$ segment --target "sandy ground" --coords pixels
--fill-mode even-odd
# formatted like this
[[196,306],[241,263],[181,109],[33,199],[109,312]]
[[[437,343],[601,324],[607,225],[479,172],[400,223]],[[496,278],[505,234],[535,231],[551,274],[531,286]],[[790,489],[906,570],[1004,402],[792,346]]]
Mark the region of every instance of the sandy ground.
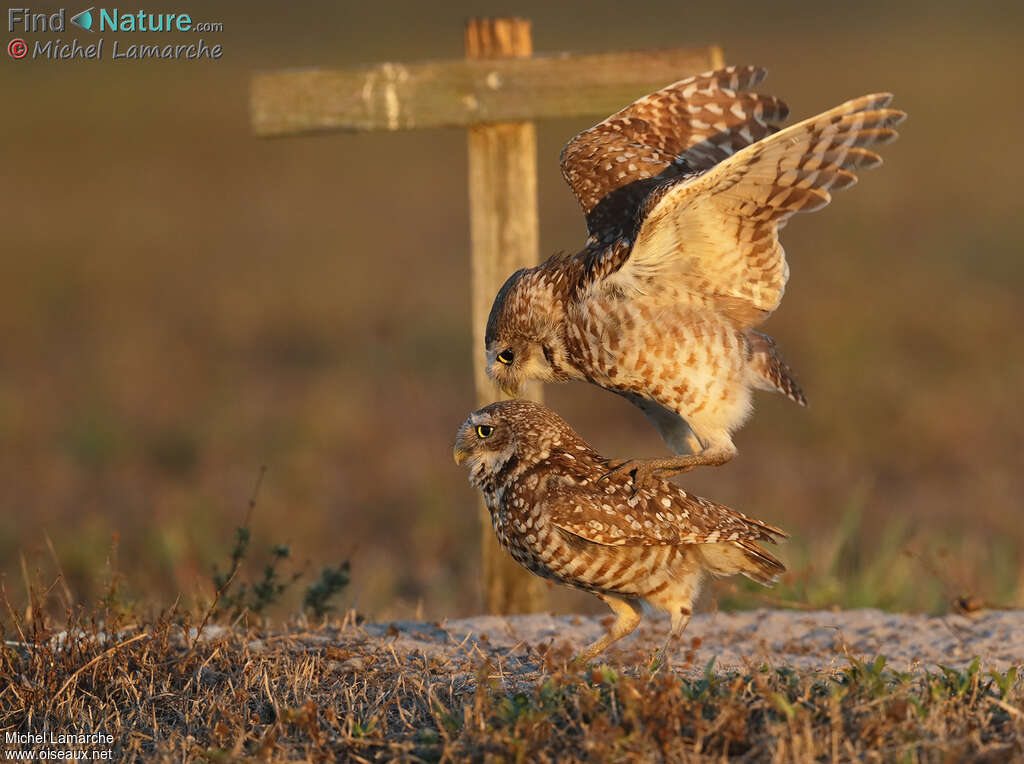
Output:
[[[763,610],[695,615],[672,658],[673,667],[700,670],[714,657],[717,669],[738,669],[765,664],[824,670],[846,668],[851,657],[863,660],[885,655],[889,667],[899,670],[935,670],[938,664],[962,667],[978,656],[984,668],[1002,670],[1024,662],[1024,611],[984,611],[969,615],[933,616],[896,614],[867,609],[837,612]],[[486,616],[435,623],[407,622],[365,624],[341,631],[340,641],[380,638],[397,657],[418,654],[459,658],[484,657],[510,671],[535,667],[540,654],[552,649],[569,656],[601,635],[610,619],[579,616],[532,615],[503,617]],[[649,616],[636,632],[608,650],[604,657],[609,664],[642,662],[664,643],[669,621]]]

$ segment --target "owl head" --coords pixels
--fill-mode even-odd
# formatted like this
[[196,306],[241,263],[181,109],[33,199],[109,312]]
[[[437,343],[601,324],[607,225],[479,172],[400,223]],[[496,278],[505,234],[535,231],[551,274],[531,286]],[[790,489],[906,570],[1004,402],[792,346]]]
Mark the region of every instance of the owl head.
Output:
[[542,267],[538,269],[522,269],[511,275],[496,295],[489,316],[485,334],[487,374],[506,394],[515,395],[526,380],[533,379],[550,382],[564,381],[567,377],[556,368],[556,359],[564,358],[564,348],[559,328],[562,323],[562,303],[555,294],[555,284],[550,281],[548,271]]
[[458,465],[466,464],[470,470],[470,481],[481,487],[501,473],[515,472],[529,467],[548,457],[553,450],[573,448],[585,444],[563,420],[544,406],[531,401],[516,399],[493,403],[472,413],[460,427],[456,436],[453,456]]

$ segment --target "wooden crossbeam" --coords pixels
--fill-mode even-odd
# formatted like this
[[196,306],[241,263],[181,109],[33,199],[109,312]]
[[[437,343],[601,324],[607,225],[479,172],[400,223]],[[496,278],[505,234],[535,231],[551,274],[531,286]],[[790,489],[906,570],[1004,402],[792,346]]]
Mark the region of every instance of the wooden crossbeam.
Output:
[[344,70],[310,69],[256,74],[251,86],[251,114],[254,133],[261,136],[283,136],[329,130],[365,131],[439,127],[611,114],[637,98],[688,75],[723,66],[722,50],[715,47],[577,55],[566,54],[528,58],[496,58],[441,61],[410,64],[388,63]]

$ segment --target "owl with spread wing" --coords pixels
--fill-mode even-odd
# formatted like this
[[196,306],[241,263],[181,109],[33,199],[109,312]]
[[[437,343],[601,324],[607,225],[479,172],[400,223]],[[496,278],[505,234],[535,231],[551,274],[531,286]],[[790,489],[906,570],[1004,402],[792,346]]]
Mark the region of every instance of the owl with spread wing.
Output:
[[891,94],[864,95],[782,130],[789,109],[779,99],[750,92],[765,77],[763,68],[730,67],[683,80],[642,98],[571,140],[560,157],[562,173],[584,209],[589,237],[577,254],[562,254],[511,275],[494,298],[485,333],[488,373],[506,392],[514,393],[527,378],[550,382],[585,380],[625,397],[641,409],[676,456],[669,458],[609,461],[611,471],[632,473],[638,486],[655,474],[668,476],[701,465],[722,465],[736,453],[731,434],[750,416],[753,388],[777,391],[803,406],[807,401],[771,338],[755,330],[780,304],[789,271],[778,232],[794,213],[820,209],[831,200],[830,192],[856,183],[856,171],[882,164],[872,147],[892,141],[905,113],[888,108]]

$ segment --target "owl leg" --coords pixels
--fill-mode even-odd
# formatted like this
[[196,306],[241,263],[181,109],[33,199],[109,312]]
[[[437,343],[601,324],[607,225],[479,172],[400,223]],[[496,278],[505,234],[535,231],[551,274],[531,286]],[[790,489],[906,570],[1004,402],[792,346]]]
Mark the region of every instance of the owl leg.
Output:
[[651,665],[650,669],[652,672],[666,665],[669,648],[671,647],[673,642],[678,640],[681,636],[689,622],[691,617],[691,610],[689,607],[679,606],[671,612],[671,629],[664,645],[659,651]]
[[719,466],[729,461],[736,453],[735,446],[730,442],[726,444],[710,447],[696,454],[647,459],[614,459],[607,462],[609,471],[600,477],[599,481],[619,476],[632,475],[635,489],[648,485],[654,477],[663,478],[689,471],[698,466]]
[[590,645],[578,656],[574,660],[574,664],[583,664],[595,657],[613,643],[633,632],[641,621],[641,608],[639,603],[623,598],[608,594],[598,595],[612,610],[617,617],[609,632]]

